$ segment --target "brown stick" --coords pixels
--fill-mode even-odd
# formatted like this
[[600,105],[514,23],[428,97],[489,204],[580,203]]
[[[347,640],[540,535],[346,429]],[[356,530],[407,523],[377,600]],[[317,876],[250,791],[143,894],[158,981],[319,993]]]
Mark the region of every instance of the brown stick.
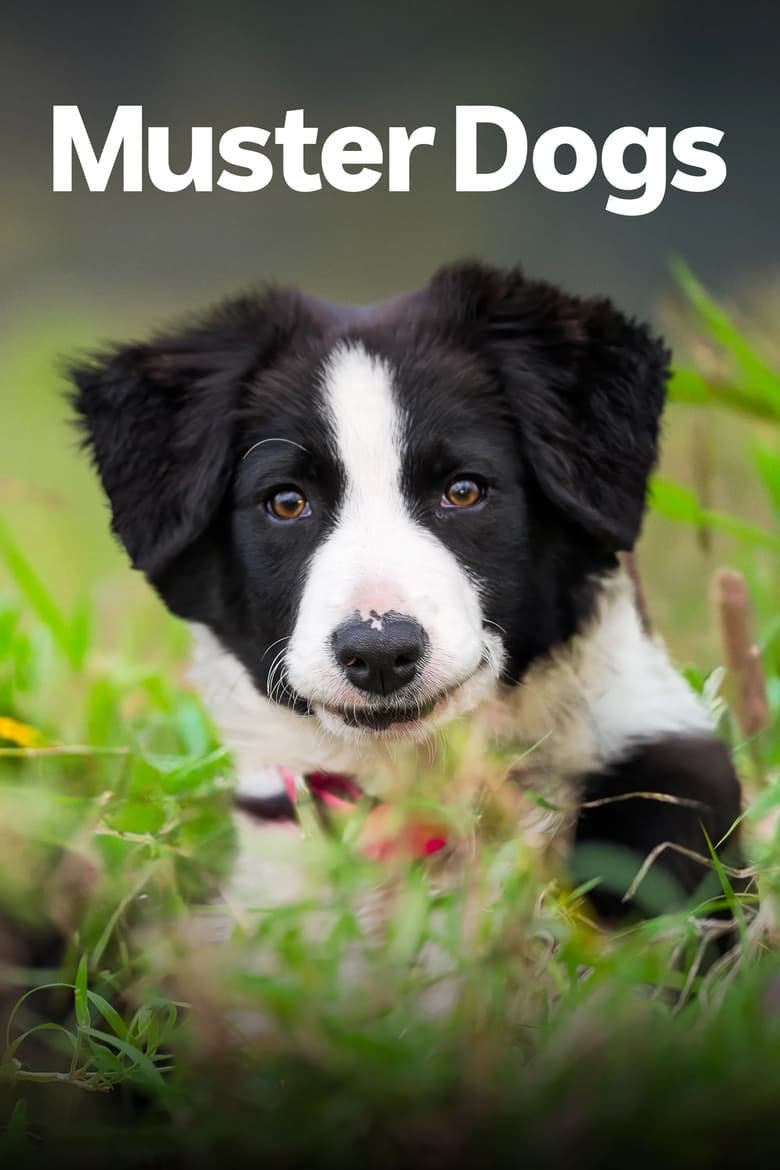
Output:
[[746,738],[752,737],[769,725],[769,711],[765,679],[758,648],[753,639],[752,630],[752,614],[747,587],[743,575],[733,570],[721,569],[714,575],[715,591],[724,655],[724,663],[732,680],[732,702],[739,727]]
[[635,550],[623,553],[623,563],[628,576],[632,583],[636,607],[641,623],[644,632],[648,635],[652,634],[652,626],[645,592],[643,586]]

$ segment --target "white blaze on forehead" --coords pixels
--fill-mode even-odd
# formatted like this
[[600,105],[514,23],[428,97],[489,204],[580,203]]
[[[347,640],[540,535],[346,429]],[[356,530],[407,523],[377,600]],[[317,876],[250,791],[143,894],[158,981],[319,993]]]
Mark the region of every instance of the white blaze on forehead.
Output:
[[335,349],[325,365],[323,383],[326,407],[340,458],[347,475],[347,505],[387,504],[392,500],[400,500],[403,435],[403,417],[394,397],[392,371],[382,359],[369,353],[359,344],[343,345]]
[[389,611],[412,614],[415,601],[404,562],[413,556],[421,531],[411,518],[402,490],[402,465],[404,449],[404,416],[395,396],[393,371],[388,363],[355,342],[338,345],[323,367],[322,384],[326,412],[346,481],[346,488],[339,515],[343,575],[341,597],[345,615],[358,612],[364,620],[374,623]]

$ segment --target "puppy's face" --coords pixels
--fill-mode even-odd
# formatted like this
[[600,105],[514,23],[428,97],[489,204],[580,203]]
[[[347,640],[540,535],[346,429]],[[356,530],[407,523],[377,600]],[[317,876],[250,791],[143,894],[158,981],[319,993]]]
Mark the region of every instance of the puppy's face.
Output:
[[477,704],[501,682],[517,682],[531,662],[573,633],[586,616],[597,580],[637,535],[663,398],[665,355],[660,346],[604,303],[579,302],[515,274],[465,265],[441,272],[424,291],[365,310],[348,310],[279,291],[232,304],[187,330],[115,354],[75,373],[79,409],[113,510],[115,531],[175,613],[208,625],[245,666],[259,691],[345,738],[418,735]]
[[[346,735],[418,732],[453,711],[471,707],[500,675],[506,658],[505,631],[513,611],[500,602],[513,580],[505,566],[525,564],[526,502],[515,438],[498,389],[469,356],[411,342],[396,355],[375,340],[344,339],[318,348],[303,365],[294,360],[258,379],[248,400],[247,448],[236,467],[231,520],[237,572],[243,579],[250,627],[258,632],[249,664],[256,682],[270,697],[305,704],[329,730]],[[307,403],[305,416],[286,415],[282,404],[291,398]]]

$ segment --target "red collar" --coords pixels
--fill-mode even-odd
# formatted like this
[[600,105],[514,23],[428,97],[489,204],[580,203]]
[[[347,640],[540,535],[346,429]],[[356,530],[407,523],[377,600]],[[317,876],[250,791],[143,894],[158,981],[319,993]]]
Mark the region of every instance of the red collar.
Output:
[[[445,848],[448,842],[443,826],[406,813],[390,804],[374,802],[367,815],[360,841],[360,851],[371,860],[385,860],[395,856],[411,859],[427,857]],[[320,771],[304,775],[304,781],[324,824],[331,826],[334,818],[352,811],[366,796],[350,776]],[[237,795],[235,803],[240,808],[261,820],[298,822],[297,804],[300,791],[295,774],[286,768],[279,768],[286,792],[278,797],[260,798]]]

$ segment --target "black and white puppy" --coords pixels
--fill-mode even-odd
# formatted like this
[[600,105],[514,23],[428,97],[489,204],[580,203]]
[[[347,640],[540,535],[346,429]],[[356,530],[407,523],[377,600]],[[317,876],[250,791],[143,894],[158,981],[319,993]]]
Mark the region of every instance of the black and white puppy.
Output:
[[[171,610],[194,625],[194,677],[237,761],[239,794],[262,801],[284,800],[279,771],[345,773],[369,787],[375,759],[483,707],[501,708],[517,745],[535,745],[534,767],[566,784],[581,808],[572,830],[581,858],[604,845],[630,853],[636,864],[665,841],[700,855],[727,835],[741,808],[738,781],[704,706],[672,667],[662,646],[644,633],[617,556],[638,540],[665,394],[668,353],[645,327],[625,318],[607,300],[581,300],[521,274],[464,262],[444,268],[421,290],[371,306],[345,307],[274,286],[232,301],[147,343],[125,345],[73,370],[75,405],[112,509],[114,532]],[[696,890],[707,870],[686,853],[668,847],[658,861],[685,895]],[[604,886],[593,895],[599,910],[614,912],[622,890]]]

